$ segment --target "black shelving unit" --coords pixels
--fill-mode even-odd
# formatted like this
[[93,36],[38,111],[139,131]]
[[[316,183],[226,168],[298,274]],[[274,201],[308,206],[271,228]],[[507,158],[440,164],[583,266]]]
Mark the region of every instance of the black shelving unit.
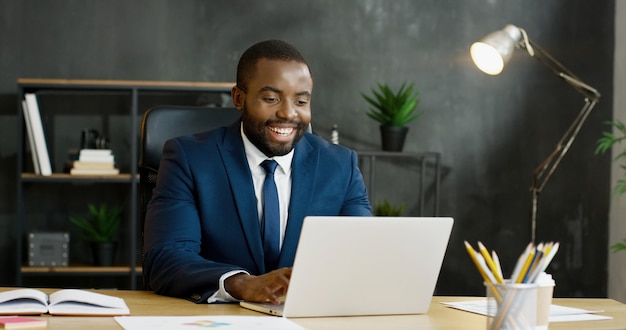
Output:
[[[416,186],[417,190],[419,210],[419,216],[439,216],[439,210],[440,191],[441,171],[441,154],[437,152],[395,152],[368,150],[357,151],[358,156],[362,162],[367,160],[369,165],[369,175],[365,177],[368,186],[369,198],[373,204],[376,200],[376,179],[377,159],[389,159],[394,160],[403,159],[407,159],[419,165],[419,179]],[[433,197],[433,202],[430,208],[431,212],[427,212],[426,199],[427,186],[432,187]],[[432,174],[429,179],[427,171],[432,169]]]
[[[15,227],[16,255],[16,286],[22,286],[24,277],[35,278],[61,276],[117,276],[128,277],[128,288],[136,290],[138,277],[141,273],[138,257],[138,185],[139,179],[137,170],[140,115],[149,107],[140,107],[140,98],[145,95],[160,94],[174,95],[179,94],[229,93],[234,83],[192,82],[98,80],[35,79],[25,78],[17,80],[18,88],[17,97],[18,101],[17,122],[22,124],[18,125],[17,184],[17,219]],[[100,98],[110,96],[122,97],[126,100],[121,107],[127,107],[130,129],[126,138],[129,142],[128,151],[127,171],[115,176],[73,176],[57,170],[50,176],[41,176],[27,170],[30,157],[26,158],[28,141],[25,132],[24,118],[21,103],[25,93],[34,93],[38,95],[47,95],[52,94],[62,97],[70,97],[77,94],[85,96],[96,95]],[[81,186],[80,190],[93,189],[94,185],[114,185],[117,190],[119,185],[131,196],[126,202],[127,206],[126,216],[128,220],[124,225],[127,232],[125,244],[129,258],[127,264],[110,267],[100,267],[71,264],[67,267],[29,267],[25,265],[24,254],[24,241],[29,225],[28,220],[25,215],[28,208],[43,208],[47,206],[32,200],[26,200],[25,189],[31,185],[54,185],[59,188],[63,185]],[[42,118],[46,117],[46,107],[39,105]],[[44,209],[38,209],[39,212],[48,212]],[[47,126],[44,121],[44,133]],[[183,105],[198,105],[196,104],[179,104]]]

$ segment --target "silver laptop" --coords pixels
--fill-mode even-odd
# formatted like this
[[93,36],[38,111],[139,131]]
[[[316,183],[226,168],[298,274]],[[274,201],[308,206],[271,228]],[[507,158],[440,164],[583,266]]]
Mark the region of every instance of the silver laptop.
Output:
[[318,317],[363,315],[422,314],[428,311],[446,250],[454,219],[447,217],[339,217],[305,217],[288,290],[284,303],[280,305],[240,302],[242,307],[269,314],[288,317]]

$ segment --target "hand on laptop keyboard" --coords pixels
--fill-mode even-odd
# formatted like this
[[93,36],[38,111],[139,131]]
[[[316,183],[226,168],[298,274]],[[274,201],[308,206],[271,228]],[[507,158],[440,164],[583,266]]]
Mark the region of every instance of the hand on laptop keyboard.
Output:
[[242,273],[231,276],[225,280],[225,288],[227,292],[235,298],[253,302],[270,302],[277,305],[281,303],[281,299],[286,293],[289,285],[289,281],[292,272],[292,268],[281,268],[262,275],[256,276]]

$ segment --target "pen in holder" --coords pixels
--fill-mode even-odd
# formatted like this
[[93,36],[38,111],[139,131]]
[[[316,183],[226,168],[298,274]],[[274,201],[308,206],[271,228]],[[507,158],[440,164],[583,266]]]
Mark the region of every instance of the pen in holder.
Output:
[[487,329],[491,330],[506,329],[535,329],[537,322],[537,284],[530,284],[512,283],[508,280],[501,284],[497,284],[485,282],[486,289],[487,303],[489,315],[494,316],[487,318]]
[[486,329],[548,329],[549,313],[554,283],[551,277],[544,272],[558,250],[559,243],[549,242],[545,244],[541,243],[536,246],[531,242],[519,258],[509,280],[504,280],[498,254],[494,251],[490,254],[486,247],[478,241],[479,250],[477,251],[465,240],[466,249],[484,281],[486,292],[489,316]]

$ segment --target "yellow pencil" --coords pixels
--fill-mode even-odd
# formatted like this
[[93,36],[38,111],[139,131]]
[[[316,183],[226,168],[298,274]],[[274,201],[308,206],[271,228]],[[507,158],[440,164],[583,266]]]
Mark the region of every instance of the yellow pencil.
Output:
[[504,279],[503,274],[499,258],[495,250],[493,250],[492,253],[492,258],[497,268],[497,271],[500,277]]
[[470,244],[466,241],[464,241],[465,246],[467,251],[478,270],[480,274],[485,282],[491,283],[491,281],[481,266],[476,256],[476,252]]
[[525,277],[529,267],[534,258],[535,254],[535,250],[531,250],[528,254],[525,262],[515,282],[516,283],[522,283],[522,281]]
[[553,242],[549,242],[544,245],[540,252],[541,254],[536,257],[537,261],[536,260],[531,270],[529,271],[528,280],[529,283],[534,283],[539,274],[545,270],[544,266],[547,260],[547,256],[548,256],[553,246]]
[[543,243],[539,243],[536,249],[536,254],[531,264],[528,269],[524,279],[523,280],[524,284],[532,281],[533,279],[533,275],[536,271],[538,269],[538,265],[542,263],[545,249]]
[[516,282],[515,281],[519,275],[525,262],[527,257],[531,250],[533,245],[532,243],[529,243],[524,250],[520,256],[519,256],[512,273],[510,277],[510,280],[514,283]]
[[546,270],[559,248],[559,242],[553,243],[555,242],[551,242],[549,247],[545,250],[542,260],[542,262],[539,268],[535,270],[535,273],[531,279],[530,278],[531,282],[534,282],[541,272],[543,272]]
[[[486,283],[493,284],[493,282],[488,276],[485,271],[480,264],[477,257],[476,252],[470,244],[466,241],[464,241],[465,246],[467,251],[478,270],[483,279]],[[502,298],[498,291],[495,287],[491,286],[490,287],[494,296],[498,302],[502,301]]]
[[500,274],[500,273],[494,261],[491,257],[488,251],[484,245],[479,241],[478,244],[480,253],[482,254],[484,259],[494,275],[497,283],[502,284],[504,283],[504,280]]

